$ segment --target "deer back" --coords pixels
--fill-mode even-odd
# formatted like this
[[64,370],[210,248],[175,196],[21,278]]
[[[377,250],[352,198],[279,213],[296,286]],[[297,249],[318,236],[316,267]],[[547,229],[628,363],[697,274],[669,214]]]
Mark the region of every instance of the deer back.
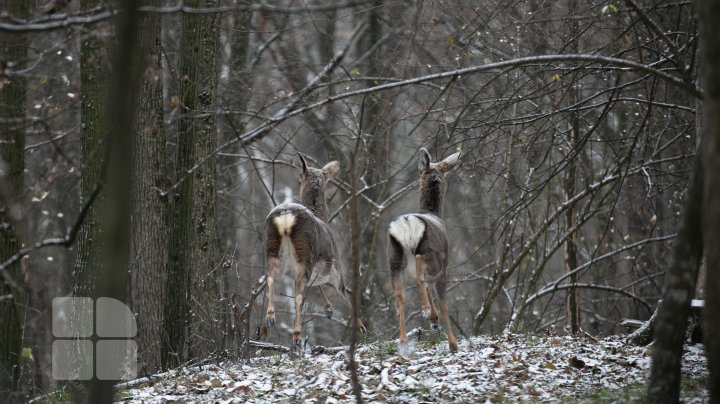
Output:
[[300,203],[288,203],[277,206],[270,213],[266,221],[266,250],[280,254],[284,243],[288,243],[292,251],[295,261],[303,265],[305,277],[312,281],[314,277],[318,282],[312,283],[326,283],[321,281],[334,275],[333,271],[337,266],[338,254],[333,231],[326,221],[327,211],[325,192],[327,180],[338,172],[340,163],[332,162],[319,169],[309,167],[301,154],[300,161],[303,169],[303,173],[300,183]]

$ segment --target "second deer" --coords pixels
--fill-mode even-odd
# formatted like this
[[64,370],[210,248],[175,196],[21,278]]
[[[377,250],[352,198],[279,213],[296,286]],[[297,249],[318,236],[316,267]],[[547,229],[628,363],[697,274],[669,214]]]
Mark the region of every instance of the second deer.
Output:
[[[269,326],[275,325],[274,283],[280,267],[284,264],[294,264],[295,272],[295,312],[293,332],[293,348],[299,349],[302,329],[301,315],[306,286],[319,286],[325,301],[325,312],[329,319],[333,313],[332,306],[321,285],[329,283],[338,290],[349,304],[349,300],[346,295],[347,291],[338,265],[338,253],[331,229],[327,222],[327,208],[325,194],[327,181],[339,172],[340,166],[337,161],[330,162],[320,169],[309,167],[304,157],[300,153],[299,157],[303,172],[300,183],[300,203],[285,203],[274,208],[267,217],[265,226],[266,232],[265,250],[267,262],[267,291],[268,305],[266,313],[266,321]],[[361,329],[365,328],[360,324]]]
[[438,328],[438,317],[432,298],[429,283],[434,283],[440,312],[447,334],[450,352],[456,352],[458,348],[450,323],[446,299],[446,282],[449,246],[447,232],[442,220],[444,199],[446,186],[444,175],[460,163],[460,153],[456,153],[437,163],[433,163],[426,149],[421,148],[418,166],[420,173],[420,194],[419,213],[406,214],[398,217],[390,223],[388,233],[389,243],[388,248],[389,266],[399,322],[399,345],[401,353],[407,350],[407,338],[405,324],[405,278],[407,274],[417,281],[423,317],[430,320],[434,328]]

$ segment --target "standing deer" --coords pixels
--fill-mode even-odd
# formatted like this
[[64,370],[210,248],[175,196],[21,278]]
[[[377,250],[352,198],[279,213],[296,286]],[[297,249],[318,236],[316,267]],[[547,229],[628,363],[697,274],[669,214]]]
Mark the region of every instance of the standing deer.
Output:
[[390,223],[388,232],[389,244],[388,248],[389,266],[399,322],[399,346],[402,351],[407,349],[407,338],[405,324],[405,277],[407,273],[418,282],[421,307],[423,317],[430,320],[434,328],[438,328],[438,316],[433,303],[430,289],[427,283],[434,283],[441,314],[447,334],[450,352],[456,352],[458,347],[451,328],[446,301],[446,284],[448,257],[448,239],[446,229],[442,220],[445,191],[446,185],[444,175],[460,163],[460,153],[456,153],[437,163],[432,163],[430,156],[425,148],[421,148],[418,166],[420,173],[420,190],[419,213],[406,214],[398,217]]
[[285,203],[274,208],[269,214],[265,222],[266,236],[265,248],[267,264],[267,282],[268,302],[266,321],[269,326],[275,325],[274,284],[279,266],[293,260],[295,264],[295,313],[293,333],[293,346],[299,349],[302,327],[301,316],[305,286],[319,286],[325,301],[325,313],[329,319],[333,313],[333,308],[321,285],[331,283],[345,298],[349,304],[343,279],[338,267],[338,254],[331,228],[326,222],[328,213],[325,194],[327,181],[339,172],[340,166],[337,161],[330,162],[321,169],[309,167],[304,157],[299,153],[299,158],[303,171],[300,183],[300,203]]

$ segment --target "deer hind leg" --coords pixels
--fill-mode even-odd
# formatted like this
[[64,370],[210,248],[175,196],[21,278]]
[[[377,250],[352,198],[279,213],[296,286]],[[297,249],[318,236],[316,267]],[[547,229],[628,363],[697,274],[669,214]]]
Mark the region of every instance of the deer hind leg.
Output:
[[390,235],[390,258],[389,263],[392,285],[394,293],[399,329],[399,347],[401,351],[407,349],[407,338],[405,324],[405,259],[401,245]]
[[304,296],[306,280],[306,274],[305,276],[306,266],[298,261],[296,267],[295,294],[294,300],[295,302],[295,317],[293,331],[293,345],[297,350],[301,345],[302,319],[302,309],[304,301]]
[[277,272],[279,265],[279,257],[267,257],[267,264],[268,264],[266,281],[267,293],[268,304],[266,314],[266,324],[271,327],[275,325],[276,319],[275,315],[274,296],[274,282]]
[[427,280],[427,269],[428,265],[422,254],[417,254],[415,257],[417,280],[419,290],[422,314],[424,319],[429,319],[434,329],[438,329],[438,316],[432,301],[432,297]]
[[436,291],[438,298],[439,307],[445,328],[447,333],[448,339],[449,348],[451,352],[457,352],[458,348],[458,345],[453,333],[450,321],[449,316],[446,299],[446,283],[443,275],[435,284]]
[[333,309],[332,305],[327,296],[324,290],[323,286],[319,286],[319,288],[323,297],[325,301],[325,305],[324,308],[325,314],[328,319],[331,319],[333,314]]

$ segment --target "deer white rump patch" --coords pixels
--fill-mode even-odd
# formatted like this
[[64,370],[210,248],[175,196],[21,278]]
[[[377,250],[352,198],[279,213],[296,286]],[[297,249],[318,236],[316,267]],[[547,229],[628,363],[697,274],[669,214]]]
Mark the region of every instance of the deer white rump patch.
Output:
[[276,226],[278,231],[281,236],[289,235],[293,226],[294,226],[296,222],[296,218],[294,214],[290,212],[285,212],[278,216],[273,219],[273,221]]
[[403,249],[409,252],[414,252],[422,238],[425,231],[425,222],[414,215],[403,215],[392,221],[389,226],[389,234],[399,242]]

